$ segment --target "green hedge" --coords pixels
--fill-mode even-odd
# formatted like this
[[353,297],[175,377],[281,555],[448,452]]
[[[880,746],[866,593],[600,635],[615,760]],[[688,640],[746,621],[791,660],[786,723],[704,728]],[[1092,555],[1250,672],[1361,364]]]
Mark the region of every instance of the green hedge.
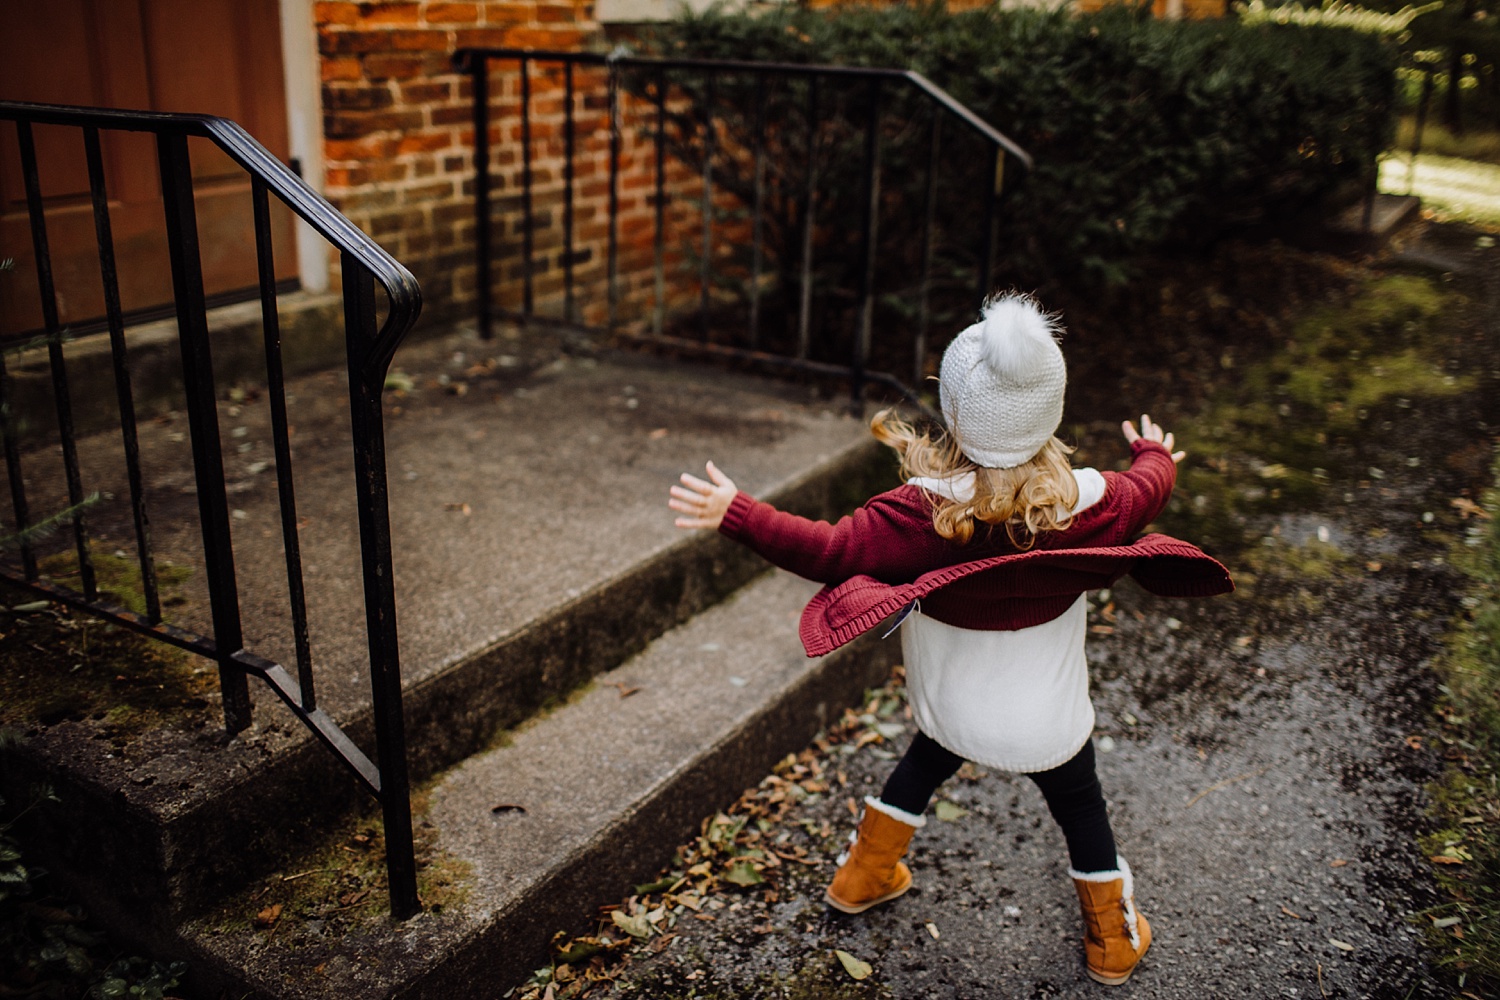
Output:
[[[1058,281],[1109,286],[1129,279],[1134,259],[1166,249],[1204,245],[1234,229],[1291,218],[1330,198],[1358,191],[1393,132],[1396,54],[1391,44],[1346,30],[1266,25],[1248,29],[1233,21],[1165,22],[1119,6],[1087,17],[1061,12],[985,10],[951,14],[937,5],[844,9],[831,15],[795,10],[763,15],[693,14],[659,28],[647,42],[660,54],[913,68],[925,74],[1034,154],[1037,169],[1004,206],[996,282],[1041,288]],[[881,233],[908,237],[920,231],[921,195],[928,146],[921,129],[896,130],[885,141],[885,196]],[[982,160],[958,143],[945,148],[943,190],[983,187]],[[858,98],[844,100],[851,127],[838,168],[848,175],[838,190],[858,199]],[[754,128],[751,90],[730,88],[716,97],[746,132]],[[882,238],[882,288],[892,289],[913,272],[910,255],[893,254]],[[956,285],[965,259],[957,247],[974,241],[949,233],[938,252]],[[976,200],[938,211],[951,228],[972,221]],[[837,213],[858,219],[851,202],[837,206]],[[795,160],[794,138],[786,138],[782,154]]]

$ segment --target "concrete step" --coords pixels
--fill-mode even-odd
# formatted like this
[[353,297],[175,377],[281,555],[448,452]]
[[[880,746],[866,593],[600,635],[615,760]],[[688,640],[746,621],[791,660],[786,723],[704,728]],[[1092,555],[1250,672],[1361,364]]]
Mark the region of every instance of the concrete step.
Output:
[[[348,350],[344,341],[342,298],[336,294],[298,291],[278,297],[278,316],[283,344],[283,363],[286,374],[294,376],[342,364]],[[181,406],[182,390],[181,355],[176,318],[144,322],[126,330],[134,408],[141,419],[154,418]],[[64,330],[65,353],[75,425],[79,433],[88,434],[119,428],[112,345],[106,332],[74,338]],[[19,439],[36,440],[56,433],[52,373],[46,348],[37,346],[6,359]],[[265,346],[259,300],[231,304],[208,310],[206,317],[216,366],[220,372],[254,371],[263,364]]]
[[[516,733],[508,745],[474,756],[442,776],[428,794],[425,820],[437,826],[437,851],[473,872],[471,894],[461,906],[394,926],[385,920],[335,936],[294,921],[276,936],[245,926],[245,915],[284,900],[285,893],[249,891],[184,929],[201,985],[233,997],[492,1000],[546,961],[552,934],[588,928],[598,906],[626,896],[632,885],[651,880],[703,818],[726,805],[872,686],[883,681],[899,649],[894,639],[867,638],[817,661],[805,658],[796,637],[797,615],[817,586],[778,572],[761,578],[721,604],[661,637],[638,656],[602,675],[586,695]],[[493,813],[499,803],[525,808]]]
[[[486,345],[464,331],[404,348],[394,365],[411,383],[388,400],[387,442],[406,714],[413,775],[419,780],[486,747],[494,737],[744,584],[764,567],[754,556],[715,536],[680,532],[665,507],[666,489],[679,473],[712,457],[746,489],[812,516],[834,516],[881,486],[893,467],[859,422],[804,387],[674,362],[604,353],[576,357],[514,331]],[[257,724],[227,744],[211,710],[170,719],[124,740],[107,735],[107,722],[85,717],[27,723],[24,743],[8,755],[2,783],[14,791],[44,780],[59,788],[64,803],[39,815],[38,841],[57,847],[47,866],[66,874],[104,918],[166,941],[174,924],[275,865],[282,855],[364,800],[351,775],[266,691],[253,686]],[[326,371],[292,380],[288,392],[319,703],[373,756],[346,397],[341,374]],[[253,651],[291,665],[292,640],[265,403],[248,369],[220,407],[247,644]],[[141,427],[141,448],[158,555],[187,570],[169,614],[174,624],[207,632],[208,618],[183,417],[168,414]],[[89,513],[101,552],[134,551],[117,432],[81,442],[85,486],[106,498]],[[27,457],[33,510],[63,502],[54,456],[39,448]]]

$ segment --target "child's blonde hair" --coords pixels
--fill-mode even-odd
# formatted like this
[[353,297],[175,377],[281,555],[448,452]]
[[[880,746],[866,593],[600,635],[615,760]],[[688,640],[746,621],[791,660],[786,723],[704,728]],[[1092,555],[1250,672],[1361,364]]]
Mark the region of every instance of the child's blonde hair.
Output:
[[947,478],[974,472],[974,490],[971,499],[961,502],[927,494],[933,505],[934,530],[943,538],[966,544],[973,536],[975,519],[990,525],[1003,525],[1016,548],[1029,549],[1041,532],[1063,530],[1072,523],[1072,510],[1080,496],[1068,457],[1074,449],[1053,436],[1032,459],[1008,469],[982,467],[963,454],[952,431],[919,432],[890,408],[875,414],[870,424],[874,437],[900,454],[902,478]]

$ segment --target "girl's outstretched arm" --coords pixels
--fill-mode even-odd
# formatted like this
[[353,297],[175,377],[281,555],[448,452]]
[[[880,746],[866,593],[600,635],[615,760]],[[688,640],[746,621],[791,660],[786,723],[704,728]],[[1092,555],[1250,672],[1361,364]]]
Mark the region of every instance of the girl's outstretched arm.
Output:
[[676,518],[674,523],[679,528],[717,530],[738,491],[736,485],[710,461],[705,464],[709,482],[685,473],[680,476],[682,486],[671,486],[668,506],[683,515]]
[[1143,413],[1139,433],[1130,421],[1122,422],[1122,431],[1131,448],[1132,464],[1129,471],[1112,474],[1114,487],[1121,492],[1125,513],[1119,525],[1128,535],[1133,535],[1161,514],[1171,495],[1176,476],[1176,466],[1186,455],[1185,451],[1173,451],[1175,437]]
[[752,549],[772,563],[808,579],[837,583],[857,574],[869,574],[881,579],[912,579],[923,571],[952,562],[952,545],[931,531],[930,511],[920,493],[913,489],[904,499],[898,490],[875,498],[834,524],[783,512],[738,491],[734,483],[711,462],[707,464],[708,481],[686,473],[670,488],[668,506],[679,514],[674,523],[680,528],[717,530]]

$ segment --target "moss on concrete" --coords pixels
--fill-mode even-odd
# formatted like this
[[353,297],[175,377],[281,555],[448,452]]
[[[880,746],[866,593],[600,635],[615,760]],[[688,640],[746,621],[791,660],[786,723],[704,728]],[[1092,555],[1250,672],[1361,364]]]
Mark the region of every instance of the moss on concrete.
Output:
[[[218,684],[216,669],[204,659],[81,612],[72,611],[12,586],[0,587],[0,723],[21,728],[87,719],[101,725],[108,736],[120,743],[145,730],[166,725],[192,728],[214,718]],[[138,612],[144,611],[139,569],[133,561],[97,549],[93,554],[100,591],[106,599]],[[192,570],[164,563],[158,565],[158,580],[164,605],[180,602],[180,590]],[[42,569],[47,578],[66,586],[77,586],[77,558],[72,552],[43,560]]]
[[[360,815],[349,817],[305,849],[286,856],[278,871],[236,894],[205,919],[206,929],[215,934],[261,934],[267,943],[293,948],[383,924],[389,920],[388,881],[385,862],[385,842],[380,814],[372,806]],[[433,779],[413,791],[412,803],[418,896],[425,911],[435,914],[457,910],[467,901],[474,881],[471,865],[436,847],[439,832],[428,816]]]

